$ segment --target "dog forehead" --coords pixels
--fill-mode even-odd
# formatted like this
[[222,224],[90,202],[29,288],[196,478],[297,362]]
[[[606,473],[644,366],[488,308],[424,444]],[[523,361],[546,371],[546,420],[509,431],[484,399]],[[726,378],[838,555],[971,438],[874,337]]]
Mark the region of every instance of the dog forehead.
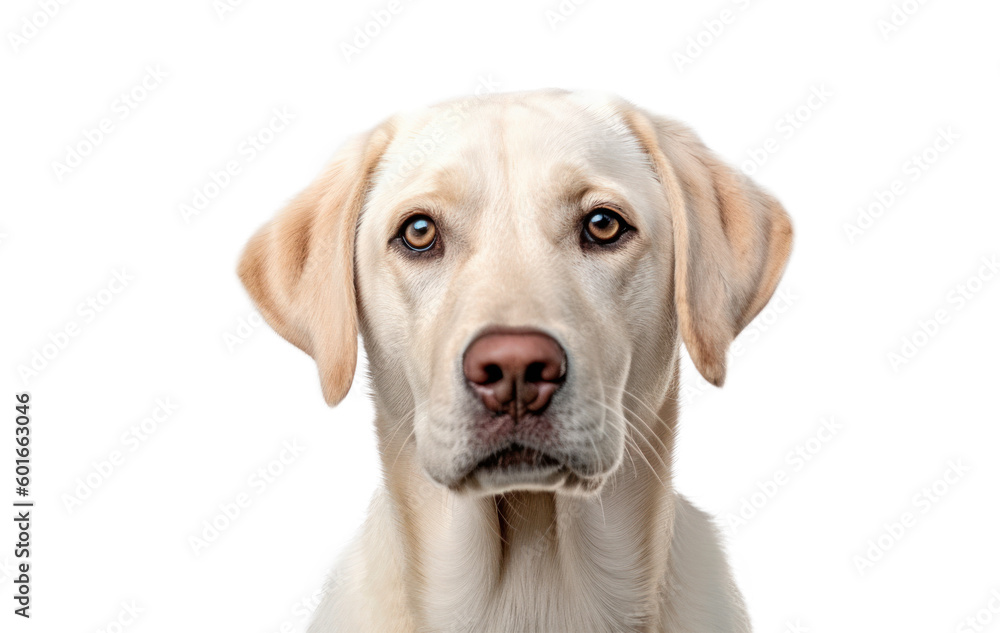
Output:
[[621,112],[623,102],[613,97],[599,94],[541,91],[464,98],[396,117],[397,133],[382,157],[374,192],[387,201],[392,198],[441,188],[442,182],[460,189],[475,183],[494,182],[503,187],[524,183],[548,184],[573,169],[579,175],[608,179],[628,178],[649,167],[648,157],[624,121]]

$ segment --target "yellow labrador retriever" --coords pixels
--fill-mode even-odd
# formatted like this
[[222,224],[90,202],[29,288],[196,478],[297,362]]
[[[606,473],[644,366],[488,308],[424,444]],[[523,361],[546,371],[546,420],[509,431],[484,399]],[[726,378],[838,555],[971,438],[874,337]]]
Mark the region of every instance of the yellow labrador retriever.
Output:
[[672,489],[670,464],[676,423],[681,340],[702,375],[717,386],[725,379],[727,346],[768,301],[782,274],[793,241],[790,221],[778,201],[713,155],[688,128],[612,97],[548,90],[459,100],[391,119],[347,144],[322,175],[250,241],[239,267],[241,279],[270,326],[317,361],[325,400],[333,406],[344,398],[354,378],[359,332],[368,353],[384,479],[362,533],[340,562],[309,630],[316,633],[517,632],[749,632],[748,618],[711,520]]

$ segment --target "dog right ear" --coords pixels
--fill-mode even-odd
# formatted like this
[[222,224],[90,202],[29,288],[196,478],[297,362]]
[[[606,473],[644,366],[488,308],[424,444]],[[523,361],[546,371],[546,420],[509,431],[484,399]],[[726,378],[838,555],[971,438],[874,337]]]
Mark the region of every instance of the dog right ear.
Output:
[[280,335],[313,357],[318,366],[324,398],[333,407],[346,396],[353,380],[357,356],[358,319],[354,283],[354,245],[356,225],[375,169],[392,137],[392,124],[384,123],[368,134],[353,139],[337,153],[328,168],[269,223],[259,230],[247,244],[238,267],[239,277],[266,321]]
[[774,292],[790,255],[793,231],[787,212],[777,200],[742,173],[725,164],[685,125],[629,107],[625,112],[626,121],[648,154],[671,204],[671,219],[674,241],[674,295],[681,335],[695,365],[706,380],[720,387],[725,379],[727,349],[738,334],[764,307]]

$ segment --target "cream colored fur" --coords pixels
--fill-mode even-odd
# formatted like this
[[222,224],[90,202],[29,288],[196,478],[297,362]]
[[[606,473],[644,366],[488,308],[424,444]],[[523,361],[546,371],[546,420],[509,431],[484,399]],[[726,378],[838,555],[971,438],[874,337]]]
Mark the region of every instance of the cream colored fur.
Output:
[[[384,479],[362,531],[334,573],[309,631],[365,633],[566,632],[745,632],[751,628],[711,520],[672,489],[671,461],[677,418],[680,342],[707,380],[722,385],[728,344],[767,303],[777,284],[791,247],[791,223],[776,200],[717,159],[689,129],[609,96],[553,91],[464,99],[394,118],[345,146],[322,176],[251,240],[240,266],[240,276],[267,320],[279,333],[317,359],[325,398],[333,406],[347,394],[354,372],[359,332],[368,353]],[[463,489],[462,476],[477,460],[473,426],[478,403],[462,382],[462,351],[484,327],[535,327],[555,337],[566,351],[570,373],[546,412],[556,426],[567,473],[556,483],[482,490]],[[586,211],[613,204],[636,230],[618,249],[582,250],[578,231]],[[433,217],[445,250],[436,260],[407,257],[394,240],[401,222],[416,212]]]

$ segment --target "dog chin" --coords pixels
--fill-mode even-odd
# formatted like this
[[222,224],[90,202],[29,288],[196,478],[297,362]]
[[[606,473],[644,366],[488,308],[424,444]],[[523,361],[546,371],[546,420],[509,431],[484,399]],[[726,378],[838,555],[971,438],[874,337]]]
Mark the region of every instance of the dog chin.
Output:
[[561,487],[567,478],[568,472],[566,468],[560,465],[551,465],[542,467],[513,467],[505,469],[489,469],[477,468],[464,477],[460,483],[461,489],[456,492],[478,495],[492,495],[521,490],[526,491],[554,491]]
[[584,497],[596,496],[601,491],[606,477],[581,477],[563,467],[551,473],[523,473],[498,475],[494,473],[486,475],[472,473],[450,488],[454,493],[478,496],[492,496],[515,492],[550,492],[569,496]]
[[446,484],[449,489],[458,494],[469,494],[479,496],[489,496],[518,491],[553,492],[584,496],[599,493],[606,477],[600,475],[586,476],[575,471],[557,457],[535,450],[515,445],[492,454],[478,463],[451,483]]

